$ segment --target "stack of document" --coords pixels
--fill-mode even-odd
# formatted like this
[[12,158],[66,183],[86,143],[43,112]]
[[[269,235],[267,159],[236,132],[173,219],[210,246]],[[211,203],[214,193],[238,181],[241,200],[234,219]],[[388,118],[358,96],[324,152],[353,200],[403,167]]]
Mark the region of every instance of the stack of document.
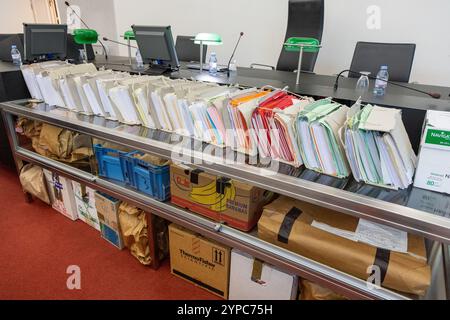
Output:
[[236,90],[236,88],[221,86],[217,86],[204,89],[194,94],[190,93],[188,97],[188,103],[192,103],[189,108],[191,112],[195,130],[195,137],[203,141],[211,143],[220,146],[224,146],[226,141],[226,128],[222,116],[224,107],[223,102],[225,98]]
[[28,89],[32,98],[35,99],[43,100],[44,98],[40,90],[36,77],[40,72],[54,68],[58,68],[62,66],[68,66],[68,62],[58,61],[50,61],[48,62],[36,63],[28,65],[21,65],[21,71]]
[[[125,79],[130,77],[130,74],[119,72],[114,72],[109,75],[96,79],[96,87],[101,103],[103,109],[106,113],[106,118],[110,120],[118,121],[122,122],[124,121],[119,109],[117,107],[112,101],[109,95],[109,89],[117,85],[118,81]],[[83,111],[83,109],[78,111]]]
[[73,65],[67,64],[63,64],[50,67],[43,68],[43,71],[36,74],[36,82],[40,91],[42,98],[47,104],[57,106],[69,108],[74,106],[68,106],[65,101],[63,97],[62,91],[60,89],[60,79],[68,75],[80,74],[89,73],[93,73],[97,71],[96,67],[92,64]]
[[341,141],[338,136],[338,132],[345,122],[348,107],[342,105],[331,101],[331,99],[323,99],[307,105],[299,114],[296,122],[297,128],[297,140],[300,152],[304,163],[307,168],[318,172],[341,178],[349,176],[350,171]]
[[228,118],[225,122],[229,122],[232,133],[227,140],[227,145],[236,151],[253,156],[257,154],[258,150],[257,145],[257,138],[255,133],[251,130],[252,126],[251,122],[253,113],[259,104],[260,98],[269,94],[269,91],[261,91],[253,88],[251,89],[244,90],[231,96],[227,104]]
[[356,180],[379,186],[396,189],[403,189],[408,187],[412,182],[413,177],[416,165],[416,156],[413,150],[401,117],[401,111],[393,108],[385,108],[376,106],[368,105],[361,109],[359,100],[348,112],[346,122],[340,133],[353,174]]
[[271,143],[271,154],[273,159],[278,161],[287,163],[296,167],[300,167],[303,163],[299,147],[297,143],[297,133],[296,120],[299,113],[308,105],[315,100],[311,98],[306,98],[298,101],[292,105],[282,110],[278,109],[275,109],[273,119],[271,122],[271,129],[270,133]]
[[[260,100],[258,106],[254,111],[252,115],[252,128],[256,138],[258,150],[261,157],[266,158],[271,157],[273,153],[274,158],[279,158],[279,153],[280,147],[278,143],[280,140],[278,134],[270,134],[272,128],[275,133],[276,127],[274,121],[274,109],[283,110],[291,106],[295,103],[299,101],[298,98],[290,95],[284,90],[276,90]],[[272,145],[271,137],[275,138],[273,150]]]

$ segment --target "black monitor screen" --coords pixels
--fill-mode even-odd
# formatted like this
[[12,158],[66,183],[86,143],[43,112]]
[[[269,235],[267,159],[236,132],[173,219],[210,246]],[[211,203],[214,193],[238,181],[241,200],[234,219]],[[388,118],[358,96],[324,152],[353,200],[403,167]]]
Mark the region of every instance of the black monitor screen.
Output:
[[24,43],[26,59],[28,60],[32,60],[37,57],[46,55],[47,56],[51,55],[55,58],[66,58],[67,42],[67,25],[51,24],[24,24]]
[[164,65],[169,65],[173,68],[178,67],[178,60],[174,44],[170,26],[132,26],[140,52],[143,59],[147,62],[151,62],[157,60],[163,62]]

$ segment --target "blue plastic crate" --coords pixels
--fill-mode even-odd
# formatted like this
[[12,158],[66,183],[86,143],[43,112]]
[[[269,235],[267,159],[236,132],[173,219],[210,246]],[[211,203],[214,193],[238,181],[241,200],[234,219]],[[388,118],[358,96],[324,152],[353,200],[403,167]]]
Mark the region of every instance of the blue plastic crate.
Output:
[[126,170],[126,160],[125,158],[127,153],[116,149],[106,148],[99,144],[94,145],[94,149],[98,165],[99,176],[102,176],[107,178],[124,182],[128,179],[128,173]]
[[166,201],[170,196],[170,165],[160,166],[156,166],[134,157],[132,155],[141,154],[143,153],[137,151],[128,154],[126,163],[127,171],[129,172],[128,176],[127,183],[136,189],[160,201]]

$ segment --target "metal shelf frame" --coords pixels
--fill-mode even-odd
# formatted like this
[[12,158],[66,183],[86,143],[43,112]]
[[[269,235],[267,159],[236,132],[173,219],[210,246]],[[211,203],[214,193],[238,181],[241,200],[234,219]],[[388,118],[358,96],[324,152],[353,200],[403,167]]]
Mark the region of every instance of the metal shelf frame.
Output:
[[[23,161],[36,164],[56,172],[68,178],[85,184],[97,190],[105,192],[119,199],[130,203],[205,236],[248,253],[262,260],[329,288],[349,298],[358,299],[411,299],[409,297],[384,288],[375,288],[368,286],[367,282],[261,240],[252,235],[212,221],[165,202],[160,202],[136,191],[54,160],[49,159],[19,146],[15,132],[14,115],[44,122],[108,141],[140,150],[147,153],[171,159],[175,146],[163,142],[142,138],[96,125],[21,106],[19,101],[0,104],[10,143],[17,164]],[[264,169],[242,164],[230,164],[211,156],[206,156],[200,152],[192,151],[191,164],[210,172],[241,180],[281,194],[327,207],[345,213],[383,223],[445,242],[450,242],[450,222],[442,218],[433,216],[427,213],[325,186],[280,174],[274,174]]]
[[173,159],[173,155],[182,151],[190,156],[182,158],[183,162],[188,162],[196,167],[214,174],[222,175],[240,180],[271,191],[357,217],[362,218],[420,235],[426,238],[444,243],[450,244],[450,218],[435,215],[419,210],[381,200],[293,177],[250,165],[230,162],[225,159],[193,150],[185,149],[176,145],[130,134],[83,121],[25,107],[20,105],[23,101],[1,103],[0,107],[7,113],[52,124],[56,126],[79,132],[103,140],[119,144],[151,154],[165,158]]

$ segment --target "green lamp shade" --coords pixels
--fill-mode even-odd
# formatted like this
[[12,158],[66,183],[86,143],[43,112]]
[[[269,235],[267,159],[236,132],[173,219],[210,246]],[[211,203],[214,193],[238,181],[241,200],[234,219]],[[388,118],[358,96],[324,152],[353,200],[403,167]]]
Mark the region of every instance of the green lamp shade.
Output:
[[75,29],[73,33],[74,41],[75,43],[83,45],[88,44],[93,44],[97,43],[98,39],[98,32],[92,29]]
[[302,46],[304,52],[314,52],[312,53],[318,52],[320,48],[320,44],[318,40],[314,38],[298,37],[292,37],[287,39],[284,45],[284,49],[287,51],[296,52],[300,51],[300,47]]
[[221,36],[215,33],[200,33],[196,35],[194,40],[195,44],[199,44],[202,43],[205,45],[223,45]]
[[129,30],[124,33],[124,38],[128,40],[135,40],[135,35],[133,31],[134,30]]

